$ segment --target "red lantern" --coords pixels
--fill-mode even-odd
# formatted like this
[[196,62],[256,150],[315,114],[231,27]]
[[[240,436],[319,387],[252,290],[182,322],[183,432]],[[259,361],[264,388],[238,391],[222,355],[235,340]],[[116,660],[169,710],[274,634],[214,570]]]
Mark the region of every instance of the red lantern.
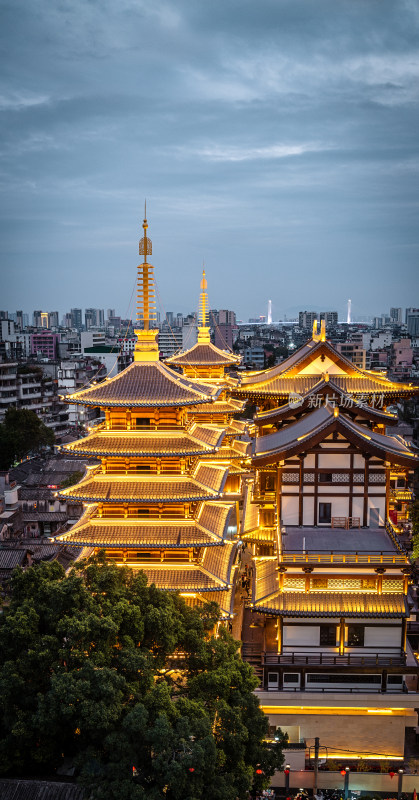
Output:
[[346,770],[341,770],[341,775],[344,776],[346,775]]
[[257,768],[256,770],[256,774],[260,775],[263,774],[263,770],[261,768]]
[[196,770],[194,769],[196,768],[192,767],[187,768],[190,770],[188,771],[192,773]]
[[389,774],[392,779],[396,773],[394,771],[390,770],[389,769]]
[[284,770],[284,774],[287,775],[291,774],[290,773],[290,768],[289,770],[288,768]]

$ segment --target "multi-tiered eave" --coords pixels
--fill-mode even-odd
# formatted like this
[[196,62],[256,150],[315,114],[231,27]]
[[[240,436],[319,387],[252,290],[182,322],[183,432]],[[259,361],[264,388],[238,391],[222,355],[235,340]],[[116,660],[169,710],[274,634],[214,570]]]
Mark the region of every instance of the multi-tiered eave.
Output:
[[374,397],[383,398],[386,405],[398,398],[407,398],[419,393],[419,387],[410,384],[394,383],[381,374],[359,368],[337,351],[330,342],[313,338],[278,365],[260,372],[243,375],[240,386],[233,392],[236,397],[244,397],[270,405],[270,401],[288,400],[290,394],[295,393],[303,396],[310,392],[325,374],[332,378],[338,390],[352,396],[367,398],[370,403]]
[[196,370],[197,368],[220,367],[227,368],[233,366],[237,366],[240,362],[240,356],[236,355],[230,351],[218,349],[212,342],[208,342],[202,343],[198,342],[188,350],[177,353],[166,360],[166,363],[172,366],[188,369]]
[[217,399],[221,391],[219,387],[201,383],[186,378],[178,374],[165,365],[156,360],[150,363],[146,362],[136,361],[116,376],[66,397],[71,402],[95,407],[148,408],[180,407],[191,406],[203,403],[207,404]]
[[59,539],[69,545],[104,550],[108,559],[144,572],[150,582],[167,591],[179,591],[192,603],[216,600],[224,616],[232,614],[237,550],[235,535],[237,528],[236,505],[228,501],[225,489],[230,466],[218,457],[226,435],[224,427],[188,418],[187,410],[202,405],[211,407],[222,393],[222,387],[183,376],[158,361],[157,330],[150,327],[156,319],[153,269],[147,260],[152,244],[146,235],[147,223],[144,219],[144,236],[139,246],[145,260],[138,268],[137,341],[134,352],[134,362],[117,376],[77,392],[65,401],[98,407],[104,411],[104,420],[83,439],[66,445],[65,449],[75,455],[95,457],[101,464],[87,468],[82,480],[77,485],[58,491],[61,497],[80,501],[86,506],[83,516],[71,529],[60,534]]
[[225,429],[191,423],[186,430],[169,429],[165,430],[106,430],[105,425],[96,428],[94,432],[82,439],[64,446],[65,451],[82,456],[120,456],[137,458],[160,457],[172,458],[208,455],[215,455],[219,450],[225,435]]

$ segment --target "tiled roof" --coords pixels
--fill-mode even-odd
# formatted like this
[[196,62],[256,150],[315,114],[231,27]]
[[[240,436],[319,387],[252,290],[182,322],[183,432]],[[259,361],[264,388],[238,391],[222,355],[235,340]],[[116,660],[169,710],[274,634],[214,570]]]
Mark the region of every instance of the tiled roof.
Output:
[[[325,359],[329,359],[336,364],[341,371],[341,374],[333,374],[333,379],[342,390],[350,394],[357,393],[382,393],[389,396],[411,395],[419,393],[419,388],[402,384],[393,383],[384,377],[370,373],[358,367],[336,350],[330,342],[310,340],[281,363],[269,369],[252,374],[242,376],[241,385],[237,391],[239,395],[276,396],[284,396],[293,391],[303,394],[315,385],[320,377],[317,370],[313,370],[313,375],[309,371],[309,365],[320,357]],[[303,368],[305,374],[301,375]]]
[[6,548],[4,549],[0,549],[0,570],[11,570],[18,566],[22,565],[25,559],[27,549],[18,549]]
[[0,794],[1,800],[83,800],[84,795],[82,788],[72,783],[65,783],[53,781],[23,780],[19,779],[0,779]]
[[282,427],[278,431],[256,438],[252,445],[252,458],[255,463],[268,463],[304,450],[316,441],[322,441],[331,431],[336,429],[364,450],[388,459],[391,463],[404,464],[411,466],[419,463],[419,456],[399,437],[392,436],[376,433],[355,422],[342,411],[335,417],[334,410],[323,404],[321,407],[308,413],[297,421]]
[[200,483],[213,490],[214,492],[219,493],[224,486],[228,473],[228,468],[223,465],[208,464],[204,462],[200,462],[195,470],[193,474],[193,478]]
[[233,566],[233,560],[236,552],[237,546],[235,542],[228,542],[222,547],[206,548],[201,566],[212,575],[226,583],[231,584],[231,574]]
[[120,502],[135,503],[158,503],[162,501],[174,503],[178,502],[203,500],[220,495],[227,469],[208,465],[206,473],[198,467],[195,475],[196,479],[181,475],[171,476],[144,475],[124,478],[110,474],[106,475],[99,474],[88,478],[76,485],[58,493],[63,497],[77,499],[82,501],[112,503]]
[[224,436],[224,430],[219,428],[213,429],[206,428],[202,425],[195,425],[188,431],[181,429],[175,430],[139,431],[108,431],[102,430],[70,444],[64,446],[65,450],[82,455],[90,455],[103,456],[107,455],[136,457],[143,456],[149,457],[154,456],[159,457],[163,455],[167,457],[190,456],[208,453],[213,453],[215,448],[219,446]]
[[55,512],[42,512],[35,510],[22,513],[22,518],[24,523],[39,521],[42,522],[65,522],[68,518],[69,514],[65,512],[53,511]]
[[166,363],[178,366],[218,366],[236,364],[240,362],[240,356],[237,356],[231,352],[222,350],[216,347],[211,343],[196,343],[193,347],[186,351],[174,355],[166,359]]
[[196,407],[192,407],[189,413],[195,416],[202,414],[234,414],[242,411],[246,402],[235,399],[230,399],[228,400],[222,400],[211,403],[203,403]]
[[312,594],[308,593],[290,592],[277,595],[268,599],[255,604],[255,608],[259,611],[293,617],[308,617],[378,617],[393,618],[408,617],[410,613],[405,596],[401,594],[390,594],[322,593]]
[[241,534],[243,534],[258,527],[259,521],[259,508],[257,504],[251,502],[254,481],[248,481],[245,487],[243,503],[243,510],[241,526]]
[[149,584],[153,583],[159,588],[171,591],[195,591],[204,592],[214,590],[219,591],[228,587],[219,580],[206,574],[197,566],[193,564],[189,565],[181,565],[177,568],[167,564],[158,565],[146,565],[139,563],[137,568],[142,570],[146,574]]
[[[318,381],[319,375],[305,375],[276,377],[263,384],[245,385],[233,391],[240,396],[268,398],[281,398],[286,399],[292,393],[304,394],[313,389]],[[382,395],[389,398],[403,396],[412,396],[418,393],[418,387],[388,382],[376,378],[372,376],[364,377],[341,375],[334,375],[334,380],[341,390],[350,395]]]
[[155,548],[183,548],[219,545],[222,541],[225,534],[228,517],[234,508],[232,505],[217,503],[203,503],[196,519],[178,519],[174,520],[148,519],[129,520],[123,519],[109,519],[90,516],[88,512],[67,532],[58,536],[56,540],[71,544],[81,544],[88,546],[119,548],[117,547],[140,548],[146,547]]
[[122,372],[116,376],[82,391],[66,396],[66,402],[81,403],[87,405],[109,407],[115,406],[128,407],[141,407],[186,406],[205,403],[219,395],[221,389],[213,386],[205,385],[196,381],[182,377],[160,362],[134,362]]
[[256,566],[255,579],[253,585],[253,596],[254,602],[258,602],[270,596],[278,591],[278,564],[276,559],[272,558],[270,559],[262,560],[256,562]]
[[353,394],[346,394],[333,375],[327,381],[322,377],[306,392],[302,395],[293,395],[287,403],[276,408],[261,412],[254,415],[254,422],[260,425],[282,420],[310,409],[313,397],[321,397],[321,403],[326,404],[326,397],[330,398],[330,405],[335,404],[345,409],[345,413],[355,416],[361,416],[390,426],[397,422],[397,414],[393,414],[382,409],[373,407],[359,402]]
[[224,531],[228,517],[234,508],[232,505],[213,502],[202,504],[198,517],[199,525],[208,530],[215,531],[221,536]]

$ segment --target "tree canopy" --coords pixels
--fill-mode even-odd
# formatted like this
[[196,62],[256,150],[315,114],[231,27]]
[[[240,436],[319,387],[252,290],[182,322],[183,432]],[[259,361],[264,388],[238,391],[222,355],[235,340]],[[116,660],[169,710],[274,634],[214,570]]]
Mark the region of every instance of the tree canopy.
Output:
[[100,556],[71,571],[68,577],[56,562],[13,572],[11,603],[0,620],[0,690],[3,702],[0,732],[0,772],[4,775],[32,775],[56,770],[64,757],[71,758],[78,767],[78,778],[90,797],[105,800],[230,800],[247,797],[250,788],[260,789],[269,784],[269,778],[283,763],[281,742],[270,747],[263,741],[269,726],[253,691],[258,682],[250,666],[241,660],[235,640],[221,627],[218,636],[212,635],[219,611],[213,602],[199,609],[189,607],[181,597],[147,585],[144,573],[114,566]]
[[20,409],[10,406],[7,410],[3,421],[0,425],[0,469],[5,470],[9,469],[14,462],[21,459],[30,452],[36,452],[43,446],[52,446],[55,441],[55,436],[53,431],[45,425],[35,412],[27,409]]

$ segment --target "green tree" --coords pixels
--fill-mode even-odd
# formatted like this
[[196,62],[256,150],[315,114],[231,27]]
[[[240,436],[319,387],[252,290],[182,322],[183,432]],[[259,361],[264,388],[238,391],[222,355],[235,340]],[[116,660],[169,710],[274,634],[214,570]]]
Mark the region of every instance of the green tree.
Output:
[[257,683],[252,669],[240,658],[235,641],[223,628],[217,638],[212,633],[220,609],[213,603],[198,609],[188,607],[181,597],[148,586],[143,573],[115,567],[100,556],[73,569],[68,577],[56,562],[13,572],[11,603],[0,620],[0,689],[3,707],[0,729],[0,773],[21,775],[56,770],[63,756],[72,758],[78,766],[80,782],[86,787],[88,796],[100,800],[230,800],[247,797],[250,788],[262,788],[283,762],[280,743],[270,748],[263,742],[269,728],[253,691]]
[[77,470],[72,472],[68,477],[61,482],[60,487],[61,489],[70,487],[76,484],[83,478],[84,474],[84,470]]
[[3,421],[0,425],[0,469],[7,470],[16,461],[21,459],[30,452],[37,452],[42,446],[52,446],[55,441],[54,432],[42,422],[35,412],[27,409],[17,409],[11,406],[7,410]]

